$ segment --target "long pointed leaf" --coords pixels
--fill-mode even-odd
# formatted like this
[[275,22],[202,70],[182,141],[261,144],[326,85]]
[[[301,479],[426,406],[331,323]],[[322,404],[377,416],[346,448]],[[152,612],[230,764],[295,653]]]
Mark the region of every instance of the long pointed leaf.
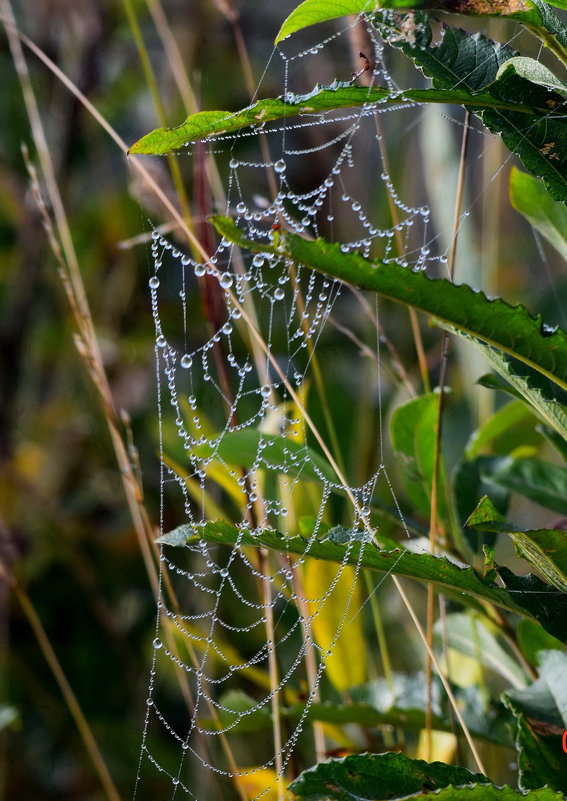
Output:
[[[395,263],[368,260],[356,253],[343,253],[338,244],[331,244],[321,239],[309,241],[295,235],[286,233],[281,237],[284,254],[296,262],[364,289],[372,290],[384,296],[424,312],[513,356],[546,376],[567,391],[567,333],[561,329],[550,329],[543,322],[541,316],[533,317],[523,305],[512,306],[500,299],[489,300],[483,293],[475,291],[466,285],[456,285],[445,279],[431,279],[423,272],[416,272]],[[231,218],[215,217],[211,219],[219,232],[230,241],[253,251],[276,253],[275,247],[247,239]]]
[[532,576],[518,577],[505,568],[498,568],[505,587],[500,587],[479,577],[471,567],[459,565],[445,558],[427,553],[415,553],[401,548],[396,550],[382,550],[373,543],[356,541],[338,542],[331,536],[318,540],[310,540],[301,536],[286,536],[275,530],[265,529],[252,532],[222,521],[197,526],[183,525],[160,538],[160,542],[173,546],[196,545],[202,541],[231,546],[263,546],[277,551],[344,564],[358,565],[371,570],[409,577],[434,584],[451,597],[460,597],[465,604],[469,595],[478,600],[491,602],[516,613],[536,620],[558,639],[567,640],[567,596]]
[[288,93],[285,97],[260,100],[245,109],[236,112],[224,111],[204,111],[191,115],[179,126],[172,128],[159,128],[145,135],[130,148],[129,155],[142,154],[165,155],[183,147],[188,143],[212,136],[236,132],[248,127],[290,117],[320,113],[336,109],[363,106],[367,104],[380,104],[380,108],[390,105],[398,105],[405,100],[421,103],[454,104],[481,108],[506,109],[527,115],[526,119],[533,119],[535,112],[531,106],[517,102],[512,98],[501,99],[493,97],[487,93],[474,93],[463,87],[452,89],[411,89],[393,92],[381,87],[367,88],[353,85],[349,82],[336,81],[328,86],[317,85],[312,92],[302,95]]

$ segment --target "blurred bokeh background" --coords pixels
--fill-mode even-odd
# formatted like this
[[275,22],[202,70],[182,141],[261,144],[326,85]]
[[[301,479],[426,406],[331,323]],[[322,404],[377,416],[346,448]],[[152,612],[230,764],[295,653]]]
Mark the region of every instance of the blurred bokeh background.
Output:
[[[144,497],[127,498],[100,388],[77,344],[78,328],[43,221],[54,214],[46,192],[47,210],[41,212],[33,186],[33,168],[39,160],[6,32],[0,33],[0,557],[4,572],[0,587],[0,797],[14,799],[99,799],[105,795],[46,656],[51,646],[70,684],[123,799],[131,795],[139,754],[156,605],[136,532],[154,530],[159,517],[154,335],[147,285],[149,269],[147,216],[164,223],[163,209],[141,188],[123,153],[56,75],[24,46],[24,53],[78,262],[114,409],[116,428]],[[278,27],[296,3],[250,0],[74,0],[20,0],[12,4],[18,27],[62,70],[129,144],[161,123],[136,42],[138,22],[168,125],[183,121],[189,101],[196,108],[236,109],[249,103],[246,68],[255,82],[264,71]],[[559,277],[560,264],[549,247],[535,241],[527,225],[507,204],[507,156],[495,139],[473,141],[469,189],[472,212],[463,257],[476,281],[515,300],[531,295],[531,307],[559,323],[564,280]],[[359,374],[342,393],[352,367],[352,343],[333,328],[319,346],[353,480],[375,456],[368,448],[376,418],[373,405],[357,406],[366,382]],[[423,126],[413,126],[409,115],[385,119],[386,134],[393,141],[404,131],[406,146],[393,155],[392,171],[405,196],[419,202],[440,184],[434,163],[429,175],[420,164],[440,151],[438,130],[457,154],[460,127],[438,115],[442,128],[423,135]],[[351,54],[341,48],[294,67],[291,77],[295,91],[308,91],[316,81],[351,75]],[[449,424],[463,443],[467,425],[480,411],[464,355],[460,393],[451,406]],[[406,321],[392,312],[390,334],[413,377],[418,375]],[[161,186],[178,203],[166,161],[147,161]],[[259,94],[272,97],[282,92],[280,67],[267,71]],[[348,323],[361,340],[375,341],[375,331],[361,318]],[[319,181],[329,167],[314,157],[304,183]],[[388,215],[377,185],[367,183],[367,202]],[[194,195],[191,165],[178,160],[190,204]],[[190,93],[182,98],[171,67],[183,67]],[[437,334],[425,332],[434,374]],[[183,521],[180,507],[170,506],[166,528]],[[399,389],[385,376],[384,396],[392,401]],[[401,66],[400,82],[416,80],[413,69]],[[146,517],[136,525],[131,512],[136,503]],[[322,38],[319,31],[305,34],[306,43]],[[511,30],[502,24],[493,33],[508,36]],[[27,169],[21,146],[29,148]],[[437,144],[427,152],[427,135]],[[194,319],[196,340],[202,320]]]

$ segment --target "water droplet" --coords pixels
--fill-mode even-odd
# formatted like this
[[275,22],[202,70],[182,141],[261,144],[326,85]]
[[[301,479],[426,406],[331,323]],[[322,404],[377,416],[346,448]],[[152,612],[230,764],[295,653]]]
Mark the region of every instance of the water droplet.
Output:
[[285,293],[283,289],[279,288],[277,288],[274,293],[274,298],[277,300],[281,300],[285,297]]
[[164,335],[159,335],[156,340],[156,344],[158,348],[163,348],[167,345],[166,339]]
[[205,275],[206,269],[204,265],[202,264],[196,264],[194,268],[194,272],[196,277],[202,277]]
[[180,361],[180,364],[183,369],[189,369],[192,365],[192,357],[188,354],[184,354]]
[[230,288],[233,284],[233,276],[229,273],[224,273],[221,277],[219,282],[221,287],[225,289]]
[[160,281],[158,277],[154,275],[149,280],[149,285],[151,289],[156,289],[160,286]]
[[238,159],[232,158],[229,163],[229,167],[232,169],[236,169],[239,165]]
[[256,267],[262,267],[264,264],[264,258],[262,255],[258,254],[254,256],[252,264]]
[[158,649],[162,648],[163,645],[162,640],[156,637],[153,641],[153,645],[154,649],[158,650]]
[[267,398],[269,397],[271,392],[271,386],[267,384],[262,386],[260,392],[262,396],[262,397]]
[[243,202],[239,202],[236,207],[236,210],[238,214],[244,214],[246,211],[246,204]]
[[286,169],[286,165],[284,159],[280,159],[274,163],[274,171],[279,174],[283,173]]
[[228,335],[232,332],[232,326],[227,322],[222,326],[222,330],[223,334]]
[[369,506],[363,506],[361,510],[361,512],[362,516],[366,517],[370,516],[371,510]]

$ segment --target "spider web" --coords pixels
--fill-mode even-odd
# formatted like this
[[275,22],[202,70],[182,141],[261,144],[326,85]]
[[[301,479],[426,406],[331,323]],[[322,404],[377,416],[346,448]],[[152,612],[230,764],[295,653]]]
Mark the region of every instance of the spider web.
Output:
[[[240,252],[227,241],[218,241],[208,258],[184,250],[154,227],[151,248],[153,267],[149,285],[156,333],[163,532],[172,508],[185,531],[194,535],[182,550],[164,546],[161,552],[160,597],[135,798],[147,797],[149,787],[165,798],[291,798],[285,789],[299,762],[302,769],[317,761],[332,741],[331,735],[308,719],[311,706],[322,698],[326,666],[351,621],[366,612],[360,595],[360,549],[356,566],[348,564],[354,542],[374,540],[372,504],[380,486],[396,510],[402,535],[408,533],[383,461],[381,319],[360,294],[328,278],[272,255]],[[186,145],[187,158],[218,167],[227,198],[216,210],[234,218],[248,238],[266,243],[278,236],[279,227],[309,237],[340,240],[342,250],[443,274],[450,245],[450,222],[434,232],[424,190],[405,200],[396,189],[385,155],[382,115],[398,121],[400,137],[409,150],[416,121],[424,112],[418,105],[402,100],[396,108],[370,104],[266,125]],[[323,422],[316,427],[305,409],[317,390],[317,350],[329,332],[345,331],[341,320],[373,313],[376,343],[369,349],[377,365],[373,389],[379,432],[374,447],[377,457],[368,475],[355,485],[336,463],[328,430]],[[281,68],[284,97],[292,98],[295,78],[309,58],[309,74],[317,72],[317,59],[348,50],[346,39],[355,23],[298,52],[287,42],[272,54],[271,69]],[[316,583],[305,577],[311,546],[325,536],[349,542],[343,561]],[[305,552],[295,557],[241,544],[244,537],[266,528],[304,537]],[[371,83],[398,89],[386,64],[385,46],[374,28],[367,26],[372,52]],[[236,528],[234,547],[221,546],[198,536],[207,521],[223,519]],[[327,639],[316,633],[316,621],[333,607],[334,632]],[[359,358],[360,341],[351,342],[353,360]],[[462,222],[483,193],[465,206]],[[296,715],[284,715],[282,711],[296,705]],[[370,189],[384,198],[380,204],[371,196]],[[179,496],[186,520],[179,520]],[[416,168],[410,151],[407,169]],[[195,342],[196,319],[202,339]]]

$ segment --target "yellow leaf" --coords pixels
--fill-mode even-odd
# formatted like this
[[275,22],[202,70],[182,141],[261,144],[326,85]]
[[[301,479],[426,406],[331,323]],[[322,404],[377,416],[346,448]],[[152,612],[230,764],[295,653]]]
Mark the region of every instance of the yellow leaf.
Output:
[[[358,613],[363,603],[363,595],[359,584],[355,577],[355,569],[351,566],[338,566],[328,562],[311,559],[306,562],[304,578],[304,588],[309,615],[313,615],[312,628],[314,639],[325,655],[330,648],[331,653],[325,657],[327,676],[337,690],[342,691],[364,682],[367,676],[365,655],[366,651],[363,629],[363,613]],[[339,627],[341,631],[334,645],[334,640]],[[327,594],[336,579],[336,583],[328,596]]]
[[[235,782],[244,795],[251,801],[256,798],[260,798],[264,801],[279,801],[282,796],[280,792],[285,789],[286,781],[280,779],[280,785],[278,788],[278,777],[274,770],[256,767],[240,769],[242,772],[234,776]],[[288,791],[285,795],[286,801],[291,801],[296,797]]]
[[450,764],[454,757],[457,743],[456,736],[449,732],[435,731],[431,731],[431,751],[429,756],[426,745],[427,735],[426,730],[421,730],[420,733],[417,754],[417,759],[428,759],[429,762],[438,761]]
[[483,674],[482,667],[477,659],[459,652],[452,648],[448,649],[449,674],[451,681],[460,687],[464,688],[477,685],[482,681]]

